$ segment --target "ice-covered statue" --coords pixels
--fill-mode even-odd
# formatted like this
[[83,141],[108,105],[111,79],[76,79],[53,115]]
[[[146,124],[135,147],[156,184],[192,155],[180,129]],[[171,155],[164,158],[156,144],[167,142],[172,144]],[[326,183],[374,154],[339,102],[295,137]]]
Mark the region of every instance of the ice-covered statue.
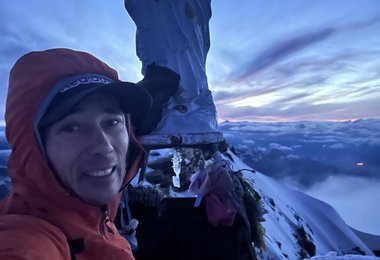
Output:
[[217,126],[216,111],[212,96],[208,86],[205,68],[206,58],[210,46],[209,31],[209,22],[211,15],[210,0],[125,0],[125,7],[137,26],[136,40],[137,54],[142,62],[142,72],[144,76],[149,65],[153,63],[159,66],[167,67],[180,74],[181,78],[179,88],[176,94],[170,98],[167,105],[162,112],[162,117],[156,128],[149,135],[161,135],[199,133],[210,133],[215,132]]

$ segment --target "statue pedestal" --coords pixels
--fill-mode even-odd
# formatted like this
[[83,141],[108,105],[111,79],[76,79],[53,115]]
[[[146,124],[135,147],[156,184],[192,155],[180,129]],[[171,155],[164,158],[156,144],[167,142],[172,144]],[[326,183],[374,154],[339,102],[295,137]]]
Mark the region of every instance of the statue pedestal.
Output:
[[154,63],[159,66],[170,68],[181,76],[180,84],[178,93],[170,98],[167,106],[163,111],[161,120],[151,134],[155,136],[197,133],[212,133],[216,131],[217,125],[216,109],[208,85],[205,68],[206,58],[210,46],[209,33],[209,22],[211,15],[211,0],[125,0],[125,6],[137,27],[136,38],[137,54],[142,62],[142,71],[144,75],[148,65]]
[[177,134],[164,134],[148,135],[139,137],[139,140],[144,147],[151,150],[155,149],[168,148],[191,147],[198,147],[207,146],[212,144],[216,144],[224,142],[223,134],[220,132],[210,132],[208,133],[199,133]]

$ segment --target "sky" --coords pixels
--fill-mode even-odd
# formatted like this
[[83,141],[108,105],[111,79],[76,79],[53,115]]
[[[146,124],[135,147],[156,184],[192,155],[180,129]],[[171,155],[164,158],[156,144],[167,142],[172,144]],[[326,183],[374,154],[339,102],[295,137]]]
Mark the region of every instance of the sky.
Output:
[[[212,5],[213,15],[210,22],[211,46],[207,61],[207,74],[218,112],[218,120],[249,121],[346,120],[361,118],[380,118],[380,35],[380,2],[376,0],[350,1],[339,0],[335,1],[322,0],[318,1],[295,0],[289,1],[279,1],[239,0],[238,5],[235,1],[213,0]],[[3,116],[9,69],[19,57],[29,51],[60,47],[64,47],[87,51],[97,56],[118,70],[123,80],[136,81],[141,79],[141,64],[135,53],[135,25],[125,10],[122,1],[78,0],[52,1],[2,0],[0,4],[0,121]]]

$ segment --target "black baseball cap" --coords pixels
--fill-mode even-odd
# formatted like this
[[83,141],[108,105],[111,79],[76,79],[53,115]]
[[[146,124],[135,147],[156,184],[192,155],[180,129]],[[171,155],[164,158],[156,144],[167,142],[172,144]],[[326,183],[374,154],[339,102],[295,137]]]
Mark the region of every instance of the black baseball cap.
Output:
[[39,127],[43,128],[65,117],[73,108],[77,104],[84,98],[89,95],[98,91],[104,91],[115,96],[124,112],[131,114],[131,118],[136,118],[145,114],[149,110],[152,105],[152,98],[146,89],[134,83],[120,81],[116,81],[104,75],[98,74],[80,74],[65,78],[57,82],[53,89],[59,90],[49,104],[47,110],[39,123]]

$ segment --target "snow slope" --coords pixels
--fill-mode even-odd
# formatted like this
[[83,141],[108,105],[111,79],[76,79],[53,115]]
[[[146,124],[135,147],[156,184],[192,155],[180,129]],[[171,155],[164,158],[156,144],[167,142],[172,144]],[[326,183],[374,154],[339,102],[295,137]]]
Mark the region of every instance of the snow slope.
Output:
[[[279,183],[273,179],[258,172],[243,171],[244,178],[249,181],[262,198],[265,208],[267,212],[264,216],[265,221],[262,223],[266,230],[265,237],[265,241],[267,248],[267,252],[257,252],[261,259],[298,259],[310,257],[314,254],[313,249],[315,245],[315,254],[323,256],[332,251],[338,255],[353,254],[358,254],[373,255],[371,251],[355,234],[344,222],[335,210],[327,204],[302,193],[291,189]],[[234,170],[245,169],[250,169],[239,158],[230,153],[233,157],[232,166]]]
[[380,236],[378,236],[371,234],[365,233],[357,230],[351,227],[351,228],[356,235],[373,251],[379,252],[380,254]]
[[[255,250],[259,259],[304,259],[316,256],[321,257],[311,259],[374,259],[372,252],[345,223],[336,211],[329,205],[321,201],[311,197],[303,193],[289,188],[279,183],[278,181],[259,172],[255,172],[240,159],[228,150],[223,159],[230,161],[233,170],[242,170],[243,178],[248,181],[260,196],[266,212],[263,217],[265,220],[262,224],[265,229],[265,237],[266,251]],[[171,197],[190,197],[195,195],[188,191],[182,192],[176,192],[172,190],[169,193]],[[164,152],[162,149],[160,155],[151,156],[149,161],[153,161],[159,158],[170,158],[170,152],[167,148]],[[150,185],[145,180],[143,185]],[[148,169],[148,174],[152,170]],[[362,255],[368,255],[364,258]]]
[[377,257],[373,256],[365,256],[353,255],[351,254],[342,256],[338,256],[336,252],[331,252],[323,256],[315,256],[307,259],[314,260],[374,260],[378,259]]

